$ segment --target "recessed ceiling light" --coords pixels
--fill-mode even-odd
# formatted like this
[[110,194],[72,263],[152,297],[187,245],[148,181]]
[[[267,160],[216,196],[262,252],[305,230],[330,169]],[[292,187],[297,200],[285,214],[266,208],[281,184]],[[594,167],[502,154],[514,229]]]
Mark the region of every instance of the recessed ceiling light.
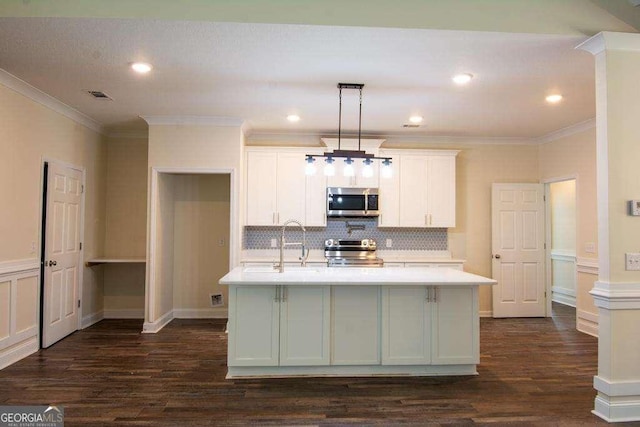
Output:
[[145,74],[151,71],[152,67],[150,64],[141,62],[136,62],[131,64],[131,68],[138,73],[143,74]]
[[466,73],[462,73],[464,74],[459,74],[452,77],[452,79],[455,83],[459,85],[463,85],[468,83],[472,80],[473,76],[472,74]]
[[560,94],[551,94],[553,95],[549,95],[545,98],[548,103],[553,103],[551,104],[559,103],[563,98],[564,97]]
[[291,122],[298,122],[300,120],[300,116],[293,114],[287,116],[287,120]]
[[421,123],[423,121],[423,117],[421,116],[411,116],[409,119],[410,122],[413,123]]

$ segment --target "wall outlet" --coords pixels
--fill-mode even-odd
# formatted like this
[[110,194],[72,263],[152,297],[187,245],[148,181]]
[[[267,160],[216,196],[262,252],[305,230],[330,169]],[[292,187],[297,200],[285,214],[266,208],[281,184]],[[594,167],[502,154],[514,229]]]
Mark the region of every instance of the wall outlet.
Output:
[[588,253],[594,253],[596,252],[595,243],[593,242],[589,242],[585,244],[585,252]]
[[275,248],[279,247],[277,245],[277,239],[273,238],[272,238],[270,242],[270,243],[271,248]]
[[225,240],[224,238],[220,238],[218,241],[218,246],[220,246],[221,247],[225,245]]
[[392,248],[393,243],[391,238],[390,240],[389,238],[387,239],[386,240],[386,248]]
[[625,256],[625,269],[628,271],[640,271],[640,253],[626,253]]
[[210,298],[211,306],[214,307],[224,305],[224,301],[223,294],[210,294]]

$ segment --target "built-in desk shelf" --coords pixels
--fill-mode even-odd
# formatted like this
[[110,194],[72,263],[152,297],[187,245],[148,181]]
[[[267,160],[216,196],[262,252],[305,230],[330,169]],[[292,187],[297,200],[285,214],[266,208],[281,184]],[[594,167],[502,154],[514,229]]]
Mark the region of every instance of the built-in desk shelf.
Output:
[[91,267],[96,265],[105,264],[117,264],[140,263],[146,263],[146,258],[142,257],[134,257],[132,258],[95,258],[87,260],[85,263],[87,267]]

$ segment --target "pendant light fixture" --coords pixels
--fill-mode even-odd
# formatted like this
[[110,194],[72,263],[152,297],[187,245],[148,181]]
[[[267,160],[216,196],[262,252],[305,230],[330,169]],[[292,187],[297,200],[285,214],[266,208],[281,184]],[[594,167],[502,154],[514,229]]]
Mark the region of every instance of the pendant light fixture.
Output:
[[[307,165],[305,171],[307,175],[312,175],[316,173],[316,168],[314,164],[317,157],[325,158],[324,175],[329,176],[335,176],[335,159],[344,159],[345,165],[343,169],[344,176],[355,176],[354,162],[362,160],[363,165],[362,170],[363,177],[371,177],[374,175],[373,164],[374,160],[380,160],[382,164],[381,174],[383,178],[388,178],[392,176],[391,161],[392,159],[388,157],[377,157],[361,149],[362,98],[362,90],[365,84],[355,83],[338,83],[339,93],[339,115],[338,138],[338,148],[330,152],[326,152],[321,155],[306,154],[306,159]],[[359,112],[358,135],[358,150],[341,150],[341,128],[342,106],[342,89],[357,89],[359,92]]]

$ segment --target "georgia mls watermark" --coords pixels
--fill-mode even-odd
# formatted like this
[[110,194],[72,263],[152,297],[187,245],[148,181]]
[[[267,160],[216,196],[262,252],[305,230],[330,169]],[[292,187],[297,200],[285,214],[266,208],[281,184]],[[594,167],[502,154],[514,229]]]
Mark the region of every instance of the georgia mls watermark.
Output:
[[64,408],[60,406],[54,406],[0,406],[0,427],[64,427]]

